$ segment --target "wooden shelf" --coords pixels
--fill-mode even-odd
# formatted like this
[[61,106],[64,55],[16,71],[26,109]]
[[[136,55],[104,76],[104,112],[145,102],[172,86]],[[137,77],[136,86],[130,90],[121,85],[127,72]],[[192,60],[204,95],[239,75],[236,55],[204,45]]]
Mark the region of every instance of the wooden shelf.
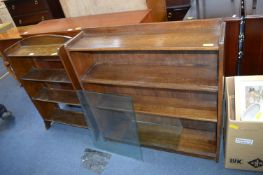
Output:
[[23,46],[19,47],[14,49],[13,52],[10,53],[6,56],[13,57],[28,57],[51,56],[58,56],[58,50],[61,46],[61,44],[54,44],[52,45],[41,45]]
[[[183,108],[174,106],[166,106],[163,104],[158,106],[156,105],[142,104],[138,104],[134,103],[134,109],[136,113],[160,116],[172,117],[180,119],[186,119],[190,120],[203,121],[216,123],[217,121],[217,112],[216,108],[204,109]],[[98,109],[121,111],[129,112],[131,110],[126,110],[125,108],[121,108],[121,104],[119,104],[118,107],[119,108],[107,106],[100,105],[102,106],[97,106]]]
[[76,91],[68,90],[62,90],[50,89],[44,88],[40,90],[40,91],[36,96],[32,97],[33,99],[34,100],[47,102],[58,103],[63,103],[71,105],[75,105],[79,106],[80,104],[77,96]]
[[174,132],[173,133],[173,129],[169,130],[164,126],[148,125],[142,124],[138,124],[138,130],[140,141],[143,146],[147,146],[151,147],[170,151],[174,151],[206,158],[215,159],[216,157],[216,138],[214,132],[203,131],[183,128],[181,134]]
[[202,91],[217,92],[218,90],[216,79],[216,72],[214,73],[210,70],[208,68],[188,66],[170,66],[154,65],[148,66],[142,65],[120,64],[97,64],[83,76],[81,80],[84,83],[106,84],[109,85],[125,86],[142,87],[155,88],[170,89],[185,90]]
[[27,74],[21,77],[22,80],[33,81],[47,82],[60,83],[71,83],[71,82],[67,75],[65,70],[59,69],[31,69]]
[[168,106],[161,106],[142,104],[134,104],[135,110],[137,113],[155,115],[162,116],[173,117],[181,119],[187,119],[201,121],[213,122],[217,122],[217,113],[216,109],[206,109],[208,110],[203,109],[183,108]]
[[50,118],[53,119],[50,121],[54,121],[59,123],[71,125],[81,127],[87,128],[88,127],[84,119],[84,115],[82,113],[70,111],[63,110],[59,109],[54,109],[56,110],[52,111]]

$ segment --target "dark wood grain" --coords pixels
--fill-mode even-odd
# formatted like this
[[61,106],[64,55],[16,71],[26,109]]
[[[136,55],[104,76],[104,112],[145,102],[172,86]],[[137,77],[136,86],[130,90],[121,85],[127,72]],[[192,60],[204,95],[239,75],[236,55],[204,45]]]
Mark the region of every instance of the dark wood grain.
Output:
[[[241,75],[263,75],[263,57],[262,47],[263,39],[262,41],[263,34],[262,36],[263,24],[263,16],[248,16],[246,19],[245,32],[244,55],[242,63],[241,71]],[[236,18],[226,18],[226,27],[225,50],[225,76],[232,76],[236,75],[237,54],[238,50],[239,21],[241,20]]]
[[14,16],[13,19],[13,20],[17,26],[25,26],[29,25],[36,24],[41,21],[46,20],[52,19],[52,15],[49,11],[45,10],[46,11],[40,11],[36,13],[32,14],[18,16]]
[[36,24],[44,20],[50,19],[61,18],[65,17],[60,4],[58,0],[22,0],[24,1],[18,0],[5,0],[4,2],[16,25],[17,26],[23,26],[27,25]]

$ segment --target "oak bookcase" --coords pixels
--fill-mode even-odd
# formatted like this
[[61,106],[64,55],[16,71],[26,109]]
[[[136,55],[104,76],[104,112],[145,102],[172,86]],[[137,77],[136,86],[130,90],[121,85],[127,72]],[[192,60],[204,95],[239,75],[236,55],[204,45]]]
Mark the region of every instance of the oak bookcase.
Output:
[[[112,27],[92,28],[86,29],[64,45],[82,89],[95,92],[131,96],[133,100],[133,104],[136,115],[139,138],[141,145],[169,151],[173,151],[203,158],[218,160],[220,143],[221,127],[223,64],[224,30],[224,24],[221,20],[216,19],[212,20],[203,20],[146,24]],[[173,125],[179,120],[183,128],[180,134],[173,132]],[[114,108],[108,110],[121,110],[121,108]]]
[[[79,105],[79,101],[75,90],[80,88],[77,79],[71,74],[71,70],[66,58],[67,56],[63,47],[63,44],[70,39],[70,37],[55,35],[37,35],[35,36],[29,37],[19,41],[5,50],[5,55],[9,60],[12,68],[22,85],[25,89],[44,121],[46,128],[51,126],[52,122],[56,122],[73,125],[81,127],[87,127],[86,123],[85,123],[83,114]],[[64,109],[63,105],[68,107]]]

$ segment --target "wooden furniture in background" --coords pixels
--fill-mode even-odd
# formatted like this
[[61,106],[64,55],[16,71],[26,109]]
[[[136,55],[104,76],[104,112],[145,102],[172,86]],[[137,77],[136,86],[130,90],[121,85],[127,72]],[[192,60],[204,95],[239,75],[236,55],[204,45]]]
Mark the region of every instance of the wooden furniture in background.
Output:
[[79,33],[81,29],[93,27],[99,27],[112,26],[123,25],[136,24],[146,22],[152,22],[151,11],[152,10],[141,10],[137,11],[134,11],[114,13],[105,14],[97,15],[86,16],[70,18],[66,18],[49,20],[43,21],[21,34],[23,38],[33,35],[42,34],[60,34],[70,36],[74,36]]
[[54,35],[41,35],[39,36],[35,36],[24,39],[9,47],[5,52],[6,58],[7,56],[13,69],[17,77],[20,81],[37,109],[45,123],[46,128],[50,127],[52,122],[58,122],[66,124],[75,125],[81,127],[87,127],[83,115],[81,111],[75,112],[71,107],[69,111],[64,109],[58,104],[67,104],[73,106],[78,106],[79,102],[75,90],[79,88],[77,84],[73,84],[76,82],[70,72],[65,67],[66,61],[64,61],[65,56],[65,52],[62,47],[65,42],[71,38],[69,37],[60,36]]
[[168,21],[176,21],[183,20],[184,18],[191,6],[191,0],[166,0],[167,16]]
[[16,80],[16,77],[12,69],[8,60],[3,53],[4,53],[4,50],[13,44],[20,40],[21,40],[21,33],[25,33],[23,32],[29,28],[27,27],[32,27],[30,26],[26,26],[22,27],[12,28],[3,33],[0,33],[0,53],[3,59],[3,63],[4,65],[7,69],[11,76],[13,76]]
[[107,1],[87,0],[81,0],[77,1],[73,0],[60,0],[62,7],[66,17],[74,17],[85,16],[103,14],[121,12],[128,11],[145,10],[150,9],[152,10],[152,14],[154,21],[165,21],[166,19],[166,9],[165,0],[134,0],[130,1],[116,0]]
[[[133,104],[136,114],[139,138],[141,144],[145,146],[171,151],[175,151],[189,155],[218,160],[220,144],[221,127],[223,64],[223,54],[224,24],[219,20],[198,20],[191,21],[151,24],[145,24],[115,27],[111,27],[86,29],[65,45],[70,60],[83,90],[120,95],[132,96]],[[178,119],[183,127],[181,134],[174,132]],[[122,110],[120,105],[119,107],[104,110]]]
[[16,25],[17,26],[22,26],[36,24],[44,20],[58,18],[63,18],[64,16],[59,0],[4,0],[4,2],[6,6]]
[[147,8],[152,10],[152,15],[153,21],[157,21],[161,22],[163,21],[167,21],[166,8],[166,4],[165,0],[146,0],[147,6]]
[[[151,14],[151,10],[142,10],[140,11],[135,11],[115,13],[109,14],[97,15],[81,17],[71,18],[67,18],[48,20],[43,21],[38,24],[30,26],[25,26],[11,29],[4,33],[0,34],[0,53],[2,53],[5,49],[23,38],[28,38],[26,37],[42,34],[59,34],[69,36],[74,36],[79,33],[81,29],[90,27],[111,26],[119,25],[136,24],[144,22],[152,22]],[[12,76],[14,75],[9,63],[7,59],[3,55],[5,65],[8,69]]]
[[[263,40],[263,16],[249,16],[246,19],[245,32],[244,55],[241,70],[241,75],[263,75],[263,54],[262,50]],[[225,50],[225,76],[236,76],[236,68],[238,53],[238,44],[239,28],[239,24],[240,20],[237,18],[226,18],[226,27]]]

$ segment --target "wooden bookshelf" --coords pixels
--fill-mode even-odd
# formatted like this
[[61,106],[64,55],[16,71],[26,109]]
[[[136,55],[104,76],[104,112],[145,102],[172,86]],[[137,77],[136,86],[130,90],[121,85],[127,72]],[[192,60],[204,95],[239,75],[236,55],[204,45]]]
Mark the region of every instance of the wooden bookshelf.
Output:
[[55,121],[56,122],[68,125],[71,125],[79,127],[86,128],[88,127],[86,121],[84,119],[83,113],[71,111],[69,111],[58,109],[54,109],[56,110],[52,111],[50,118],[52,118],[53,119],[49,121],[51,122]]
[[[137,87],[171,89],[183,90],[185,89],[199,91],[208,91],[215,92],[217,91],[216,72],[212,72],[209,67],[198,67],[193,65],[189,66],[157,65],[152,65],[146,68],[145,65],[117,64],[96,64],[82,77],[81,81],[84,83],[103,84],[107,85],[126,86],[133,86]],[[196,84],[192,84],[193,80]],[[137,78],[140,77],[140,79]]]
[[175,131],[174,133],[172,128],[167,128],[167,127],[143,124],[138,124],[138,128],[140,141],[142,145],[149,147],[166,150],[175,150],[178,152],[190,155],[192,155],[204,158],[216,158],[216,141],[215,132],[204,131],[200,130],[184,128],[179,136]]
[[47,102],[56,103],[62,103],[66,104],[79,106],[80,104],[77,95],[75,91],[68,90],[54,89],[42,88],[36,96],[32,97],[34,101],[35,100]]
[[25,75],[21,77],[22,80],[29,81],[38,81],[47,82],[64,83],[72,83],[67,75],[66,71],[61,69],[38,69],[34,68],[30,70],[29,71],[26,75]]
[[[137,121],[139,140],[141,145],[169,151],[173,151],[199,157],[217,160],[219,159],[221,128],[223,61],[224,31],[225,24],[217,18],[212,20],[200,20],[123,26],[94,28],[86,29],[65,45],[68,55],[81,86],[83,90],[101,93],[131,96]],[[103,103],[95,107],[105,110],[123,111],[128,112],[122,104],[104,102],[110,106]],[[179,123],[181,127],[181,132],[177,132]]]
[[[33,36],[19,41],[5,50],[5,56],[9,59],[11,66],[19,80],[32,100],[32,101],[39,112],[45,124],[46,128],[49,128],[53,122],[57,122],[81,127],[87,127],[82,111],[75,111],[71,108],[66,110],[60,107],[64,105],[75,106],[80,106],[76,91],[78,84],[75,84],[76,81],[65,65],[64,59],[61,58],[61,54],[64,54],[63,44],[70,39],[70,37],[55,35],[40,35],[38,36]],[[63,55],[64,58],[67,55]]]

